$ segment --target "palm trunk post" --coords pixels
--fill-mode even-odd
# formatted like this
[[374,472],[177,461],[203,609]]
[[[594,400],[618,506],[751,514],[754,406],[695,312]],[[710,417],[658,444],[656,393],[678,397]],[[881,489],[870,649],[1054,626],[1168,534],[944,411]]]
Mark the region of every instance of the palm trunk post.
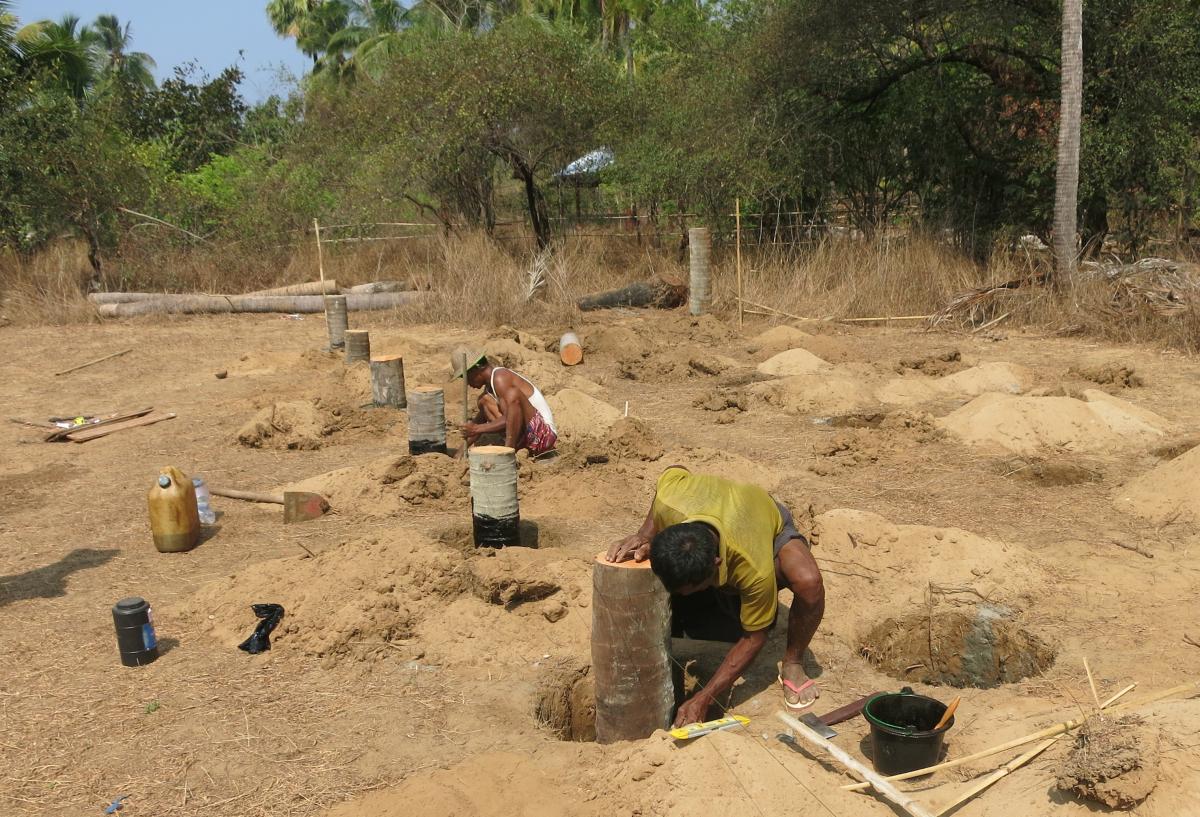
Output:
[[1058,286],[1073,276],[1076,267],[1077,195],[1078,191],[1083,74],[1082,31],[1082,0],[1064,0],[1061,66],[1061,96],[1057,158],[1053,238],[1055,269],[1053,279]]

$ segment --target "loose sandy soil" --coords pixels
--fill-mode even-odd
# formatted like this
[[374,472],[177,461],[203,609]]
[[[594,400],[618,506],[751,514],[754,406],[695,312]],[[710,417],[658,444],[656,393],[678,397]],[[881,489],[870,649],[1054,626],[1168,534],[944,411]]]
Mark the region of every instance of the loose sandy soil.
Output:
[[[639,524],[660,469],[673,462],[764,485],[795,511],[825,572],[829,611],[812,647],[823,712],[867,693],[909,685],[943,700],[964,696],[946,746],[957,757],[1078,714],[1091,698],[1081,663],[1088,657],[1102,696],[1137,680],[1131,698],[1200,677],[1196,599],[1200,594],[1200,464],[1191,448],[1200,415],[1200,362],[1154,350],[1010,333],[1006,339],[812,323],[791,330],[658,313],[623,312],[589,317],[576,328],[589,351],[583,366],[564,370],[545,345],[568,326],[498,331],[394,325],[386,315],[353,316],[379,353],[404,353],[408,384],[444,383],[447,349],[476,342],[536,379],[564,413],[562,457],[521,465],[520,495],[526,548],[479,554],[470,545],[468,493],[461,461],[407,455],[404,413],[370,409],[368,371],[321,352],[326,333],[319,317],[229,316],[1,331],[4,415],[33,419],[153,405],[179,418],[86,443],[43,444],[35,431],[5,421],[0,439],[0,804],[8,815],[90,815],[127,794],[123,815],[355,815],[887,815],[894,812],[871,796],[841,791],[848,777],[776,742],[780,696],[773,684],[783,626],[727,705],[752,719],[749,730],[716,734],[679,748],[663,736],[607,747],[556,739],[574,721],[586,728],[592,556]],[[326,492],[336,512],[314,522],[283,527],[279,508],[218,499],[219,525],[189,554],[158,554],[150,540],[144,495],[164,464],[205,475],[211,484],[263,490],[298,484]],[[1003,652],[1030,635],[1057,657],[1042,674],[987,689],[932,687],[916,681],[960,665],[952,639],[922,657],[919,640],[880,626],[892,620],[961,634],[1000,617],[1006,629],[993,648],[999,678],[1021,657]],[[1200,800],[1200,699],[1175,698],[1137,711],[1158,737],[1157,784],[1135,813],[1149,817],[1191,814]],[[1064,740],[960,810],[964,817],[1090,814],[1093,806],[1056,787],[1073,740]],[[109,606],[133,593],[151,601],[164,654],[145,669],[119,665]],[[935,808],[1012,756],[1007,753],[910,786]],[[251,603],[278,602],[288,610],[267,654],[251,657],[235,647],[254,627]],[[870,750],[864,721],[841,724],[837,742],[855,754]],[[132,354],[59,378],[49,372],[132,345]],[[717,660],[704,650],[676,655],[702,678]],[[1086,372],[1136,371],[1100,384]],[[460,391],[447,390],[448,415],[457,417]]]

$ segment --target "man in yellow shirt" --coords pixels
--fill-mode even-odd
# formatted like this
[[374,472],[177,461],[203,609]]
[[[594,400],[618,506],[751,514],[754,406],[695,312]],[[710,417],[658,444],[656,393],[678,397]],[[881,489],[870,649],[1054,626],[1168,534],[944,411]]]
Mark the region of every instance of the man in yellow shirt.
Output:
[[[819,688],[805,675],[802,658],[824,614],[824,592],[821,574],[805,540],[796,529],[790,512],[761,488],[716,477],[694,474],[679,466],[671,466],[659,477],[652,505],[639,532],[613,545],[606,556],[610,562],[650,559],[651,567],[672,595],[675,628],[690,636],[734,641],[733,646],[710,681],[678,709],[675,726],[705,721],[710,706],[733,686],[762,650],[777,614],[779,589],[790,588],[794,597],[788,617],[787,642],[779,675],[786,705],[793,710],[808,709],[819,695]],[[732,637],[721,637],[721,612],[733,627]]]

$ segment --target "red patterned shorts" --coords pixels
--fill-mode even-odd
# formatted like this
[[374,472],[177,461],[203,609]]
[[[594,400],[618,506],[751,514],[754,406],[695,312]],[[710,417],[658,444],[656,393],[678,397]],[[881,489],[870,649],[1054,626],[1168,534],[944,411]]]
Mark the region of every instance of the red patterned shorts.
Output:
[[535,456],[546,453],[555,447],[557,440],[557,435],[545,421],[541,414],[535,412],[533,417],[529,422],[526,428],[523,442],[525,447],[529,450],[530,454]]

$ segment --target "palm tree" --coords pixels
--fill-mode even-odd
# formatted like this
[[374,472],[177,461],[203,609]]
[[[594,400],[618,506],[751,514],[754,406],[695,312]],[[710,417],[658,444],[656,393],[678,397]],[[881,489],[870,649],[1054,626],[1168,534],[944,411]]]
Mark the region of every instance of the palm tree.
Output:
[[72,94],[76,100],[82,100],[98,79],[96,70],[98,42],[96,33],[88,26],[80,26],[78,16],[65,14],[59,21],[44,20],[26,25],[15,33],[16,42],[25,62],[32,67],[44,71],[46,76]]
[[131,52],[127,51],[132,39],[130,23],[126,23],[122,28],[116,15],[98,15],[93,25],[101,55],[102,66],[100,70],[102,79],[109,80],[116,78],[128,84],[149,89],[154,87],[155,83],[152,71],[156,64],[150,56],[143,52]]
[[0,55],[9,55],[15,53],[15,38],[17,19],[11,12],[11,3],[6,0],[0,0]]
[[1058,285],[1074,274],[1076,263],[1077,191],[1078,193],[1083,75],[1082,20],[1082,0],[1064,0],[1061,67],[1061,96],[1057,158],[1053,235],[1053,245],[1055,260],[1055,280]]

